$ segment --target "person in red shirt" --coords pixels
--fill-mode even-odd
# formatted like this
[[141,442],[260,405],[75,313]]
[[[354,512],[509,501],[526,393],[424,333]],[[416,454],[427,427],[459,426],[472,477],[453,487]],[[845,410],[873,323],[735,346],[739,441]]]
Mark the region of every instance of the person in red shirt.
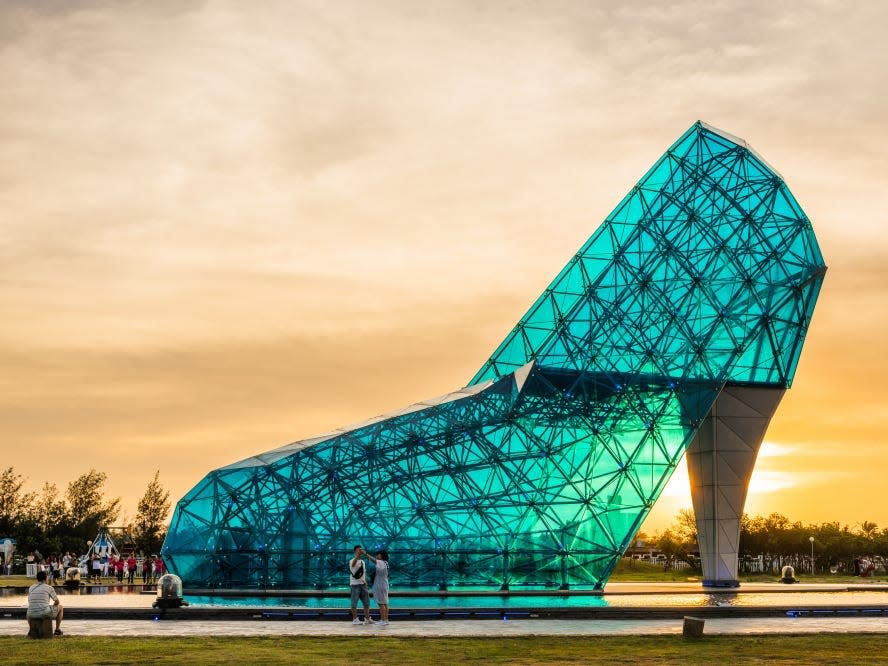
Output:
[[129,558],[127,560],[128,584],[133,586],[137,563],[134,554],[130,554]]
[[153,569],[154,579],[155,583],[161,575],[163,575],[165,567],[162,558],[158,555],[154,560],[153,565]]
[[123,581],[125,562],[122,556],[117,559],[115,564],[117,577],[118,582],[122,583]]

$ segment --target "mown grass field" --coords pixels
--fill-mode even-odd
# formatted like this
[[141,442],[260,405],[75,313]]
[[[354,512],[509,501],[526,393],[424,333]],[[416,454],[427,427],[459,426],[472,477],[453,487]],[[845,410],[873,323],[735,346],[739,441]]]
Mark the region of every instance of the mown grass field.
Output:
[[511,665],[647,664],[844,664],[888,664],[888,635],[843,634],[839,635],[752,636],[745,637],[721,636],[689,641],[677,636],[636,637],[582,637],[462,638],[416,638],[366,637],[356,638],[276,637],[246,638],[196,637],[124,638],[67,636],[49,641],[34,641],[21,637],[0,637],[0,653],[5,664],[66,664],[92,666],[103,664],[251,664],[290,664],[367,666],[460,664]]
[[[608,582],[647,582],[651,583],[670,582],[701,582],[701,573],[690,570],[665,570],[661,567],[647,562],[622,558],[610,577]],[[796,577],[800,583],[825,583],[859,585],[888,582],[888,578],[885,574],[864,578],[840,574],[818,573],[814,575],[796,572]],[[755,583],[777,583],[779,578],[778,574],[739,574],[740,582]]]

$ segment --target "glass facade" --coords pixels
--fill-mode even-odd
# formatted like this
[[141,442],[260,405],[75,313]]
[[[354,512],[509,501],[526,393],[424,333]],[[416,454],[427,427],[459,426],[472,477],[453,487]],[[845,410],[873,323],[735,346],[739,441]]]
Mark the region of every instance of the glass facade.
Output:
[[826,268],[810,223],[780,176],[742,141],[698,121],[652,167],[555,278],[464,389],[352,427],[294,443],[211,472],[178,503],[162,553],[169,566],[190,587],[320,587],[348,585],[347,563],[353,544],[389,550],[393,586],[479,586],[497,589],[521,585],[602,587],[667,482],[720,391],[727,385],[789,387]]

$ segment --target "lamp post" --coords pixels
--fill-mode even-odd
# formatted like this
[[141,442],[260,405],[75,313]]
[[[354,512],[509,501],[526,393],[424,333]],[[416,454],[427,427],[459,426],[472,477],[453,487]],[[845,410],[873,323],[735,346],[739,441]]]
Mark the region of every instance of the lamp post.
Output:
[[809,536],[809,541],[811,545],[811,570],[812,576],[814,573],[814,545],[815,539],[813,536]]

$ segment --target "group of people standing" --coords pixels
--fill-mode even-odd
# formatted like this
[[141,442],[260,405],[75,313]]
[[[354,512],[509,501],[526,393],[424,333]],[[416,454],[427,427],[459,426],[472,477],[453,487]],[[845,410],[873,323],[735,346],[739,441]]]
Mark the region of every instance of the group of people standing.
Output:
[[105,558],[94,554],[90,559],[89,566],[89,572],[92,578],[97,581],[103,577],[115,577],[119,583],[123,583],[125,576],[129,585],[133,585],[140,565],[143,585],[157,581],[164,572],[165,568],[162,558],[158,555],[153,557],[145,556],[140,563],[132,552],[127,556],[111,554]]
[[32,551],[26,558],[27,564],[36,564],[46,572],[46,576],[48,580],[48,584],[52,585],[64,578],[65,572],[72,562],[76,562],[76,558],[72,553],[67,552],[62,555],[52,554],[45,561],[39,551]]
[[134,584],[140,569],[142,584],[149,584],[156,581],[165,571],[164,562],[159,555],[136,558],[135,554],[123,555],[105,554],[101,555],[94,553],[89,558],[82,558],[69,552],[60,555],[54,554],[44,560],[38,553],[32,552],[28,557],[27,562],[37,564],[41,571],[46,572],[47,584],[53,585],[65,580],[70,568],[79,569],[81,574],[96,582],[103,578],[115,578],[119,583],[123,583],[125,577],[128,584]]
[[87,558],[68,553],[61,555],[51,555],[45,560],[37,554],[32,553],[27,560],[29,564],[37,564],[41,570],[46,572],[47,584],[54,585],[64,580],[70,569],[80,569],[81,574],[96,582],[103,578],[117,578],[117,583],[123,583],[125,577],[128,584],[134,585],[141,569],[142,584],[156,583],[166,570],[160,555],[146,556],[137,559],[135,554],[117,556],[113,554],[102,555],[94,554]]
[[[356,625],[365,625],[378,624],[370,617],[370,603],[369,596],[370,588],[367,582],[367,566],[363,558],[365,556],[375,563],[375,572],[372,585],[373,596],[380,609],[380,616],[379,625],[384,626],[389,625],[388,604],[389,585],[388,578],[389,571],[388,560],[388,554],[386,550],[380,550],[375,556],[365,551],[361,545],[354,545],[354,557],[349,561],[351,610],[352,622]],[[357,613],[357,603],[360,599],[362,603],[364,612],[363,620],[359,619]]]

